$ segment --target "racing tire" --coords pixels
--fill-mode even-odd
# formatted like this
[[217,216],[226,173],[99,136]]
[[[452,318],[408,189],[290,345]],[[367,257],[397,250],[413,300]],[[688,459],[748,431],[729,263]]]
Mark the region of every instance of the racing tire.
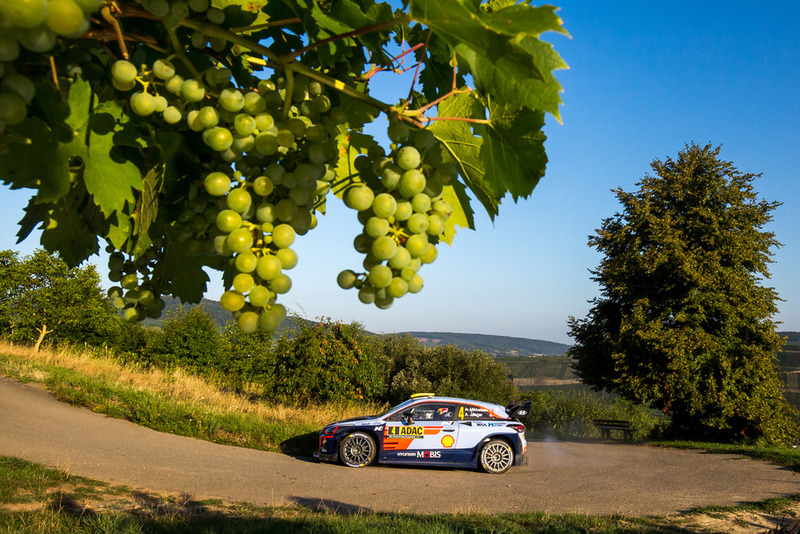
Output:
[[482,448],[479,457],[480,464],[483,470],[490,474],[501,474],[506,472],[514,463],[514,453],[512,447],[505,441],[501,439],[490,439]]
[[362,432],[355,432],[343,437],[339,445],[339,457],[343,464],[349,467],[363,467],[371,464],[375,459],[377,455],[377,446],[374,438],[369,434]]

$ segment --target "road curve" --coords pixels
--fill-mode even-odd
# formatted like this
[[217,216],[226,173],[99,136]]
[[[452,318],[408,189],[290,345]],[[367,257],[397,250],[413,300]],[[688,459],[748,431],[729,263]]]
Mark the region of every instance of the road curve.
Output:
[[731,456],[633,445],[547,441],[532,441],[528,447],[529,465],[512,468],[508,473],[498,476],[465,470],[376,467],[353,469],[278,454],[222,445],[161,433],[59,402],[40,386],[23,384],[0,376],[0,453],[65,469],[72,474],[143,489],[186,493],[196,498],[216,498],[266,505],[297,504],[317,509],[414,512],[418,513],[542,511],[552,513],[666,515],[705,505],[730,505],[800,492],[800,477],[792,471],[763,462]]

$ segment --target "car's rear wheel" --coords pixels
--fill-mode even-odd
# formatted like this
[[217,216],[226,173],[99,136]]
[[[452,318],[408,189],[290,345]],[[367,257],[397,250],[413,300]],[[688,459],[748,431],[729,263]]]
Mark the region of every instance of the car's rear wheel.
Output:
[[506,441],[499,439],[491,439],[482,448],[480,454],[480,462],[481,466],[487,473],[494,474],[500,474],[504,473],[513,465],[514,459],[514,453],[511,447]]
[[372,436],[366,433],[360,432],[354,432],[342,438],[339,447],[339,456],[343,464],[349,467],[362,467],[371,464],[374,460],[377,454],[376,442]]

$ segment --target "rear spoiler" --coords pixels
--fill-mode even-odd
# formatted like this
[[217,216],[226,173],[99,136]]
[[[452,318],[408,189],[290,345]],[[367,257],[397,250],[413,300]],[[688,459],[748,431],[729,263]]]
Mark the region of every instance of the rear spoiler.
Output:
[[531,400],[520,400],[516,401],[513,401],[504,408],[510,417],[517,420],[521,420],[527,417],[530,412],[531,404]]

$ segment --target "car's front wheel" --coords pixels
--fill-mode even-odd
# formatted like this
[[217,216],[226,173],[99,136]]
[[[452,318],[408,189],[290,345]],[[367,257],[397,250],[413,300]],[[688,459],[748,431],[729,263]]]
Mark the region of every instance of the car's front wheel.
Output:
[[373,437],[366,433],[360,432],[354,432],[342,438],[339,447],[339,456],[343,464],[349,467],[362,467],[371,464],[374,460],[377,454],[377,448],[376,443]]
[[481,448],[480,459],[481,466],[487,473],[494,474],[500,474],[504,473],[513,465],[514,455],[512,448],[506,441],[499,439],[491,439]]

